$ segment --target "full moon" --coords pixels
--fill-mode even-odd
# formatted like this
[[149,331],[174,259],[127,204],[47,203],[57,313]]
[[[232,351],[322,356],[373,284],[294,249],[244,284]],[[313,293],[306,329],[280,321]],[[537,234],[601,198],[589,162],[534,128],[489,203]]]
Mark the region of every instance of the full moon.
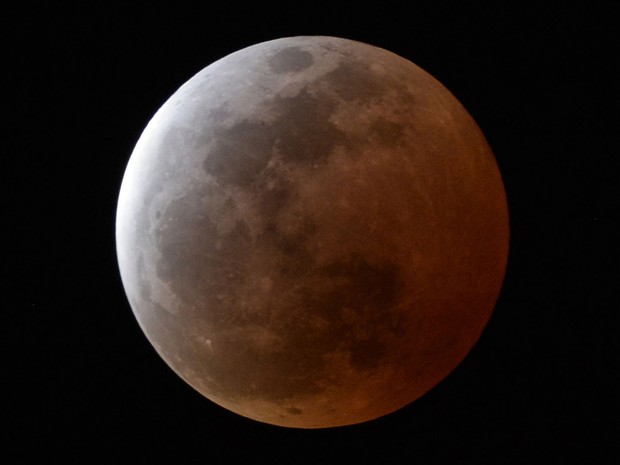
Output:
[[151,119],[131,155],[120,190],[116,226],[117,253],[124,289],[139,325],[160,356],[186,382],[210,400],[247,418],[286,427],[319,428],[356,424],[394,412],[418,398],[447,376],[463,359],[479,337],[491,315],[502,285],[508,253],[509,225],[504,186],[494,156],[477,124],[451,93],[429,74],[408,60],[383,49],[342,38],[313,36],[278,39],[244,48],[206,67],[178,89]]

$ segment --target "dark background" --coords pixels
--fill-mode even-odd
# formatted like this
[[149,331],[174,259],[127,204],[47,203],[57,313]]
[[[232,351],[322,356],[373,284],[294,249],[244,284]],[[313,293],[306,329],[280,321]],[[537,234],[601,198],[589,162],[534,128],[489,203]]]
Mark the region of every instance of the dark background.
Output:
[[[610,2],[544,6],[548,3],[490,2],[483,7],[466,2],[422,6],[410,1],[400,8],[351,2],[234,5],[197,7],[180,4],[111,7],[109,3],[63,6],[51,1],[49,6],[2,6],[4,106],[8,120],[2,159],[5,248],[1,337],[3,364],[2,390],[4,441],[17,454],[9,463],[43,460],[36,463],[111,463],[138,454],[141,463],[458,463],[618,463],[618,392],[617,329],[612,320],[619,307],[611,282],[615,264],[611,223],[617,204],[612,185],[616,179],[618,78],[611,73],[618,54],[618,21]],[[216,59],[254,43],[291,35],[333,35],[359,40],[391,50],[415,62],[446,85],[475,117],[492,146],[505,181],[511,216],[511,252],[504,288],[487,329],[465,361],[437,387],[402,411],[365,424],[328,430],[293,430],[257,423],[216,407],[180,380],[155,353],[137,325],[123,292],[116,262],[114,238],[115,207],[124,168],[142,130],[155,111],[182,83]]]

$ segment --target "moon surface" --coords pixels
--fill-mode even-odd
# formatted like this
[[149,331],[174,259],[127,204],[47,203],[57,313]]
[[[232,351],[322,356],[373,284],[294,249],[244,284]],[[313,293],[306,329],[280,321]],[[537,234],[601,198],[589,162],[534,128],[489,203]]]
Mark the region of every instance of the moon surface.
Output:
[[434,78],[409,61],[383,49],[346,39],[313,36],[278,39],[248,47],[211,64],[185,83],[155,114],[140,138],[129,161],[121,187],[117,213],[117,252],[123,284],[137,321],[161,357],[187,383],[214,402],[245,417],[286,427],[321,428],[361,423],[392,412],[414,401],[448,375],[463,359],[479,337],[492,312],[502,284],[508,253],[508,215],[503,183],[493,155],[478,126],[455,97]]

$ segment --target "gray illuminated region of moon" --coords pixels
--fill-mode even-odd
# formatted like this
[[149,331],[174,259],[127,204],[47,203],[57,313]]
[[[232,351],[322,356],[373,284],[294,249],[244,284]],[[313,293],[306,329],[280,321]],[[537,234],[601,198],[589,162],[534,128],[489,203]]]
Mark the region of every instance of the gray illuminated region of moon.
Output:
[[122,183],[117,214],[117,251],[122,278],[130,304],[143,331],[164,360],[184,380],[215,403],[254,420],[291,427],[318,428],[360,423],[395,411],[419,397],[445,377],[466,355],[487,323],[501,287],[508,251],[508,217],[503,185],[494,157],[479,128],[461,105],[438,81],[409,61],[378,47],[331,37],[294,37],[258,44],[225,57],[194,76],[167,101],[148,124],[131,157]]

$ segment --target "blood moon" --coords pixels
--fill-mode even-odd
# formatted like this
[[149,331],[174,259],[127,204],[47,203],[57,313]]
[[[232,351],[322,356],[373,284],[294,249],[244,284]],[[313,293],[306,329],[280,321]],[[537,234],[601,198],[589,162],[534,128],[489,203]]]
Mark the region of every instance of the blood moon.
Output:
[[117,252],[123,284],[139,325],[159,354],[180,377],[212,401],[249,418],[288,427],[319,428],[359,423],[393,412],[421,396],[454,369],[478,339],[492,311],[502,283],[508,252],[508,215],[503,185],[493,154],[474,120],[437,80],[412,63],[388,51],[361,43],[333,37],[292,37],[258,44],[229,55],[205,68],[174,93],[148,124],[133,152],[122,183],[117,212]]

